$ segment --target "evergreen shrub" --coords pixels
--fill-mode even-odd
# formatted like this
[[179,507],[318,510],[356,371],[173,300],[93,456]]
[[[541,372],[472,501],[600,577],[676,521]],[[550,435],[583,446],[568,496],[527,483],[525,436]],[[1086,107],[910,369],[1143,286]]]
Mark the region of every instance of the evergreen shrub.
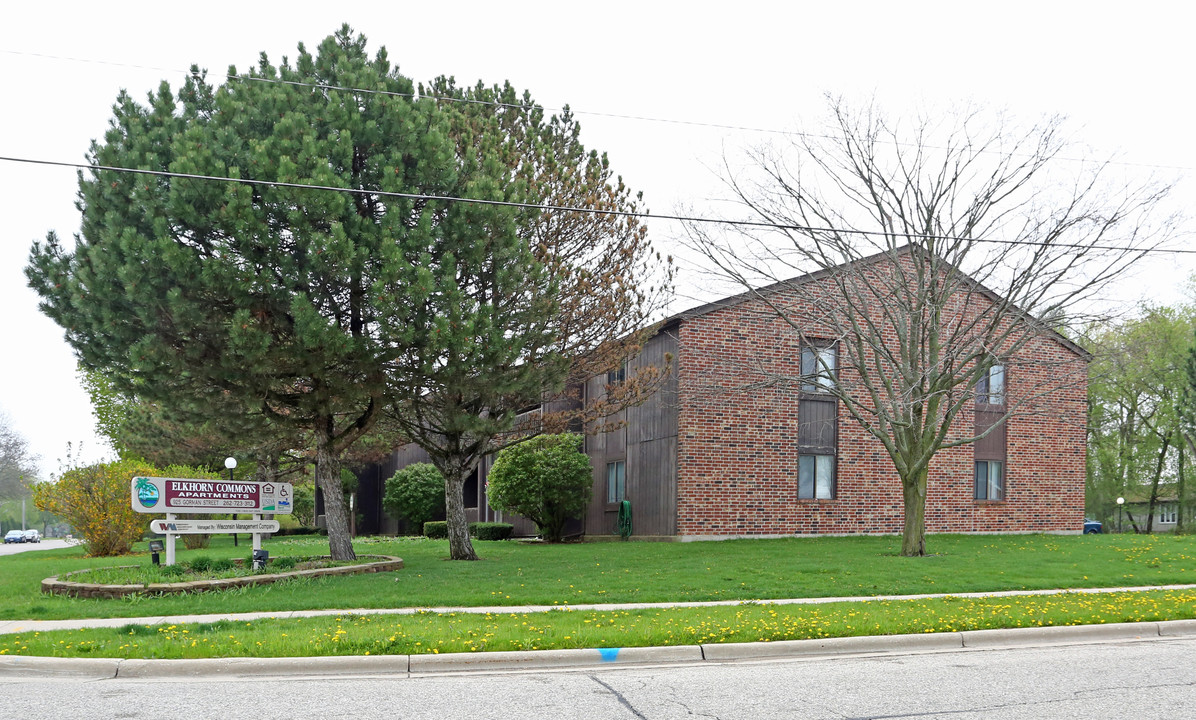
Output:
[[511,538],[514,528],[512,524],[491,522],[474,522],[469,524],[469,532],[471,536],[479,540],[507,540]]

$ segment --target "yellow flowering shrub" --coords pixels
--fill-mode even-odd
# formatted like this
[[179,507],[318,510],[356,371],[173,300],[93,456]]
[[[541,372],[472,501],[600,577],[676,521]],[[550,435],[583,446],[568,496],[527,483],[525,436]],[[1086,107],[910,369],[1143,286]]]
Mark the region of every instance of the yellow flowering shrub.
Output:
[[[142,538],[153,515],[138,513],[132,509],[131,494],[132,478],[139,476],[162,476],[157,468],[141,460],[130,459],[75,468],[67,471],[56,481],[36,484],[33,488],[35,507],[63,518],[85,542],[90,556],[103,557],[129,553],[133,543]],[[173,477],[211,477],[210,473],[199,471],[183,472],[185,468],[172,467]]]

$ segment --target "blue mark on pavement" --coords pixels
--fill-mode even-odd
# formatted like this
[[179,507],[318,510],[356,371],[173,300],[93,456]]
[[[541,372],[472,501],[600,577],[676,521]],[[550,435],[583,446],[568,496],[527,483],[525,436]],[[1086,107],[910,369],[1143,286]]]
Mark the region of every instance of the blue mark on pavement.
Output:
[[620,648],[600,648],[598,650],[603,661],[604,662],[615,662],[620,651]]

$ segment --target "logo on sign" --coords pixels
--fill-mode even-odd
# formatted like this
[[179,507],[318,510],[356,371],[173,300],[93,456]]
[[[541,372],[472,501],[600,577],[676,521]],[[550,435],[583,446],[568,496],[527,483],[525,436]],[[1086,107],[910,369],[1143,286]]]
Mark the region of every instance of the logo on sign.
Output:
[[143,507],[150,508],[154,507],[160,500],[160,493],[157,487],[146,478],[137,478],[136,490],[138,501]]

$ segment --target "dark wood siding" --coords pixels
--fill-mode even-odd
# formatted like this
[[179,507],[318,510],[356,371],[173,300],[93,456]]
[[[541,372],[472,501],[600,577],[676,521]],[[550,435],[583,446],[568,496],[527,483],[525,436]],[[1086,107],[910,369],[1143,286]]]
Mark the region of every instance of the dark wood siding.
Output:
[[[1006,457],[1006,428],[1003,422],[999,427],[995,428],[984,437],[975,442],[975,460],[997,460],[1004,461]],[[988,409],[995,406],[978,405],[976,411],[975,425],[977,434],[995,425],[1005,412],[1004,408]]]
[[[663,330],[648,341],[639,356],[628,361],[627,374],[631,378],[643,367],[672,367],[659,390],[640,406],[623,410],[611,420],[622,425],[615,431],[585,436],[585,449],[591,460],[593,475],[592,499],[583,518],[566,531],[594,535],[614,535],[618,506],[607,504],[606,463],[621,460],[625,462],[626,496],[633,503],[634,535],[671,536],[677,533],[676,510],[678,409],[677,404],[677,338],[674,330]],[[515,536],[536,535],[535,524],[521,516],[507,516],[489,507],[486,495],[486,479],[494,461],[494,456],[487,456],[479,465],[477,472],[477,507],[466,509],[468,521],[507,522],[515,525]],[[396,450],[377,472],[383,482],[397,470],[408,465],[429,460],[427,454],[414,445],[406,445]],[[605,392],[606,374],[590,379],[575,397],[544,404],[545,412],[574,407],[586,398],[601,398]],[[401,526],[393,519],[386,518],[379,507],[379,526],[390,531]],[[467,483],[466,501],[473,497],[471,484]]]
[[837,438],[837,402],[833,399],[820,399],[803,394],[799,402],[799,434],[798,441],[799,453],[836,454]]
[[356,534],[361,535],[395,534],[398,530],[398,525],[394,519],[386,515],[382,507],[382,500],[385,489],[385,481],[393,475],[392,458],[382,463],[371,465],[355,473],[358,480],[356,499],[356,512],[359,517],[356,523]]
[[[611,419],[624,424],[617,430],[586,436],[586,450],[591,458],[594,482],[592,499],[585,517],[585,533],[592,535],[610,535],[615,533],[618,505],[607,503],[607,464],[619,460],[625,461],[626,499],[632,503],[634,535],[669,536],[676,534],[676,477],[678,412],[677,407],[677,339],[674,331],[664,330],[648,341],[639,356],[628,361],[627,375],[632,378],[643,367],[672,367],[661,388],[640,406],[626,409]],[[605,394],[606,374],[590,379],[585,388],[587,398],[600,398]]]

